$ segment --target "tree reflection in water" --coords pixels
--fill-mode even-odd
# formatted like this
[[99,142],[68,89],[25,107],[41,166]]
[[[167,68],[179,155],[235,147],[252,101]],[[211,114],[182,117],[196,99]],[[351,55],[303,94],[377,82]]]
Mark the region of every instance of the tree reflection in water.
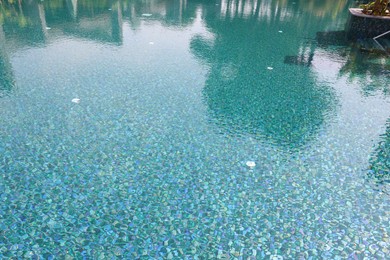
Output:
[[381,189],[388,193],[390,192],[390,119],[387,123],[387,128],[385,134],[381,135],[381,140],[378,144],[375,150],[372,154],[370,160],[370,165],[368,173],[368,177],[374,179],[378,185],[380,189]]
[[[360,41],[351,40],[347,40],[345,31],[332,31],[328,32],[318,32],[314,43],[321,48],[332,52],[341,59],[344,60],[343,65],[339,72],[340,76],[346,75],[350,81],[358,81],[362,87],[363,94],[367,96],[375,93],[380,92],[386,96],[390,94],[390,87],[384,82],[390,74],[390,63],[388,57],[388,53],[382,49],[372,39],[358,40]],[[386,47],[387,45],[390,50],[389,43],[387,39],[381,39]],[[286,56],[286,59],[291,65],[294,60],[288,56]],[[290,56],[296,59],[300,57],[297,56]],[[306,61],[303,65],[310,65]],[[303,64],[294,63],[301,65]]]
[[[390,73],[390,64],[387,53],[380,49],[378,45],[370,39],[357,41],[347,41],[345,31],[333,31],[329,32],[317,32],[316,44],[321,48],[332,51],[344,61],[344,64],[339,71],[339,76],[346,76],[350,82],[356,81],[361,88],[363,96],[381,95],[385,97],[390,94],[390,87],[387,83]],[[380,136],[381,141],[377,145],[369,160],[369,168],[367,176],[370,180],[375,182],[379,189],[389,194],[390,174],[390,120],[388,120],[385,134]],[[294,64],[310,66],[309,62],[302,62],[302,64],[297,63]],[[296,61],[292,59],[288,61]],[[291,64],[295,62],[288,62]]]
[[[327,86],[318,86],[310,68],[304,67],[293,67],[283,64],[284,56],[281,52],[290,49],[299,49],[301,42],[292,42],[278,38],[280,34],[264,19],[260,19],[256,11],[251,15],[243,16],[238,13],[227,12],[219,20],[211,16],[218,15],[207,9],[205,19],[206,25],[212,33],[212,40],[199,36],[194,37],[191,43],[191,49],[195,55],[209,66],[209,72],[203,91],[203,95],[210,112],[211,120],[220,126],[221,131],[228,134],[239,135],[249,134],[258,139],[288,148],[297,148],[308,143],[316,134],[333,110],[337,101],[332,89]],[[272,64],[282,64],[272,69]],[[281,17],[271,17],[270,19],[281,19]]]
[[0,98],[6,95],[11,92],[13,88],[15,83],[14,80],[14,75],[12,70],[12,66],[9,60],[9,56],[7,52],[7,48],[5,44],[5,37],[4,32],[2,26],[0,26]]

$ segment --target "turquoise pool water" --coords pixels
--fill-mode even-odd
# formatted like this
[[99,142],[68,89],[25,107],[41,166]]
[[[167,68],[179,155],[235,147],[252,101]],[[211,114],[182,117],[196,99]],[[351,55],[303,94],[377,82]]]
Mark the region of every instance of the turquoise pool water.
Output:
[[390,198],[389,194],[390,136],[390,64],[385,54],[360,51],[356,45],[340,39],[352,1],[219,0],[215,1],[166,0],[156,1],[34,1],[0,5],[0,258],[89,259],[339,259],[385,259],[390,249]]

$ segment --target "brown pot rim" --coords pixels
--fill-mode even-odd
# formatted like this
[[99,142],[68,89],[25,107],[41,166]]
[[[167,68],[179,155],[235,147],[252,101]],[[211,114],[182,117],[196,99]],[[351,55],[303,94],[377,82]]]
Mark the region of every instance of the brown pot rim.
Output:
[[349,12],[353,15],[359,17],[367,18],[371,19],[375,19],[388,20],[390,21],[390,16],[378,16],[370,15],[362,13],[362,10],[364,9],[358,8],[349,8]]

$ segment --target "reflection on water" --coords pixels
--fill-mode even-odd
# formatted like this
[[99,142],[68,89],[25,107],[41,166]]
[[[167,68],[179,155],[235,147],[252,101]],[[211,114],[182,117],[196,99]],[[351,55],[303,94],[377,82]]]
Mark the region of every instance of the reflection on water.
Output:
[[[348,7],[354,1],[292,0],[186,0],[87,0],[3,1],[1,2],[0,65],[0,258],[151,259],[242,259],[349,259],[384,259],[389,247],[387,214],[390,197],[373,189],[372,181],[388,172],[388,129],[385,125],[389,115],[390,105],[385,86],[389,86],[387,61],[378,53],[365,54],[339,39],[327,41],[321,32],[342,30]],[[371,163],[370,180],[363,179]],[[367,82],[377,87],[366,91]],[[246,167],[249,161],[255,162],[256,167]]]
[[220,4],[220,15],[224,18],[246,18],[264,20],[269,22],[274,21],[287,21],[292,19],[303,12],[307,12],[316,17],[337,17],[339,13],[345,10],[349,3],[348,0],[337,1],[337,3],[330,1],[313,1],[301,0],[293,1],[287,0],[273,1],[251,0],[223,0]]
[[348,46],[351,42],[347,40],[346,33],[343,29],[342,31],[337,31],[317,32],[316,35],[316,41],[320,47],[328,47],[329,45],[338,46]]
[[346,50],[346,52],[341,54],[346,57],[346,61],[344,65],[340,70],[340,75],[346,75],[351,81],[355,80],[359,82],[362,88],[362,92],[366,95],[371,95],[379,92],[387,96],[390,94],[390,87],[385,81],[389,78],[390,74],[390,64],[389,59],[386,55],[381,52],[379,53],[367,51],[356,49]]
[[[356,80],[360,82],[364,95],[371,95],[377,92],[380,92],[385,95],[389,95],[389,86],[384,82],[390,74],[390,63],[388,53],[383,49],[376,42],[371,39],[367,39],[358,41],[351,41],[347,39],[345,31],[331,31],[329,32],[317,32],[315,43],[321,48],[331,52],[341,60],[343,60],[343,65],[338,72],[340,76],[346,75],[351,81]],[[311,51],[309,57],[303,55],[299,56],[285,56],[285,63],[310,66],[313,59],[314,53]],[[381,39],[383,46],[389,45],[390,41],[387,39]]]
[[2,27],[0,27],[0,97],[1,97],[11,91],[14,85],[14,80],[13,75],[12,66],[9,60],[9,55],[6,49],[4,32]]
[[[19,35],[19,41],[33,44],[44,42],[47,37],[47,30],[52,27],[64,31],[70,30],[69,34],[82,37],[95,37],[103,42],[121,42],[122,26],[125,21],[129,22],[132,27],[136,28],[142,18],[142,14],[153,14],[153,19],[161,20],[165,25],[185,27],[192,24],[196,10],[200,5],[207,6],[207,12],[217,12],[220,19],[231,19],[235,18],[256,19],[269,22],[274,21],[290,21],[296,18],[301,12],[310,12],[316,17],[322,17],[326,18],[335,17],[348,6],[349,0],[338,1],[336,4],[329,1],[289,1],[285,0],[277,1],[246,0],[198,1],[177,0],[173,1],[161,1],[103,0],[99,1],[87,0],[54,0],[50,1],[2,1],[1,6],[0,20],[7,34],[13,34],[15,38]],[[303,28],[308,25],[304,23],[298,23]],[[340,23],[336,19],[333,24]]]
[[12,45],[20,46],[29,45],[37,45],[45,43],[47,36],[46,29],[45,10],[43,4],[36,1],[16,1],[11,4],[6,1],[0,5],[1,13],[1,23],[7,39],[12,41]]
[[[272,49],[267,50],[257,44],[264,35],[259,35],[250,40],[246,39],[246,47],[242,48],[240,37],[248,35],[251,31],[262,28],[260,23],[257,28],[242,25],[243,21],[238,21],[230,24],[226,29],[214,28],[217,40],[211,46],[205,39],[195,38],[191,45],[193,51],[211,66],[203,93],[212,116],[216,118],[216,122],[225,131],[235,134],[250,134],[260,139],[270,139],[272,143],[287,146],[294,148],[305,144],[320,127],[326,115],[333,109],[335,97],[330,88],[316,86],[315,81],[309,70],[299,68],[292,73],[286,73],[286,68],[276,67],[269,67],[267,56],[274,58],[274,55],[267,55]],[[231,33],[231,30],[239,33]],[[228,45],[229,50],[225,50]]]
[[16,46],[33,45],[31,46],[47,43],[49,37],[62,34],[99,41],[103,43],[115,43],[120,44],[122,40],[122,13],[122,9],[119,1],[86,1],[68,0],[66,1],[30,1],[6,2],[1,5],[2,24],[5,34],[9,41],[12,40]]
[[[207,13],[217,13],[221,19],[231,19],[235,18],[256,19],[269,23],[273,21],[291,21],[304,12],[309,12],[321,20],[336,16],[348,6],[349,0],[340,1],[336,4],[329,1],[289,1],[285,0],[277,1],[246,0],[198,1],[177,0],[173,1],[160,1],[104,0],[100,1],[86,0],[54,0],[50,1],[2,1],[0,19],[7,35],[19,37],[18,42],[34,44],[43,43],[47,40],[47,31],[53,28],[77,37],[84,37],[105,42],[122,43],[122,27],[124,22],[128,22],[135,30],[145,14],[152,14],[154,19],[161,20],[166,26],[178,26],[183,28],[192,24],[194,19],[196,10],[200,5],[207,6]],[[304,29],[309,25],[300,21],[297,25]],[[336,19],[333,24],[340,23]]]
[[[209,68],[202,94],[212,122],[218,125],[221,131],[228,134],[249,135],[261,140],[286,147],[295,148],[304,145],[315,136],[334,112],[337,105],[334,91],[330,85],[318,83],[311,67],[318,49],[328,49],[344,61],[339,73],[357,81],[366,95],[378,92],[388,95],[390,87],[381,80],[373,79],[379,77],[386,77],[389,73],[389,61],[380,53],[365,52],[345,40],[344,31],[317,32],[310,24],[317,23],[319,28],[341,28],[347,17],[340,18],[339,13],[346,12],[352,1],[288,1],[235,0],[209,1],[130,1],[52,0],[54,1],[3,1],[0,6],[1,24],[0,38],[1,96],[11,91],[15,84],[14,75],[8,53],[27,46],[42,46],[59,37],[72,37],[102,44],[112,44],[120,46],[123,44],[123,26],[128,24],[133,31],[139,30],[141,23],[157,21],[164,26],[181,30],[193,26],[196,16],[200,15],[205,26],[210,33],[208,38],[204,35],[194,35],[190,44],[191,52]],[[275,61],[284,63],[276,67]],[[301,38],[294,37],[299,31]]]
[[[260,139],[266,139],[272,143],[288,147],[298,147],[304,145],[315,136],[324,123],[335,110],[336,104],[334,91],[331,86],[324,84],[318,85],[311,68],[317,48],[331,49],[337,46],[333,52],[345,61],[340,71],[340,75],[346,75],[352,80],[361,81],[362,91],[367,94],[379,91],[387,95],[389,91],[387,84],[372,78],[380,76],[385,77],[389,74],[389,62],[379,53],[365,52],[358,48],[351,48],[351,42],[345,41],[344,31],[316,32],[310,26],[313,22],[321,24],[321,29],[331,26],[339,28],[347,18],[335,19],[351,5],[350,1],[339,1],[335,4],[330,1],[295,1],[227,0],[211,2],[207,1],[118,1],[61,0],[56,1],[22,1],[14,2],[6,1],[0,5],[1,11],[1,85],[2,95],[14,87],[12,67],[6,49],[12,50],[26,46],[39,46],[63,35],[108,44],[122,45],[123,41],[123,26],[127,23],[134,31],[138,30],[142,21],[158,21],[165,26],[180,29],[192,26],[197,13],[201,13],[204,24],[211,34],[210,39],[203,35],[194,35],[190,47],[193,54],[209,67],[203,95],[213,122],[219,125],[222,132],[234,134],[248,134]],[[301,36],[317,35],[315,39],[293,38],[295,32],[303,32]],[[274,61],[284,61],[284,66],[273,67]],[[296,19],[306,13],[302,19]]]
[[[338,72],[340,76],[346,75],[351,81],[356,80],[360,82],[364,95],[371,95],[377,92],[380,92],[385,95],[389,95],[389,86],[384,82],[390,74],[390,63],[387,52],[380,47],[376,42],[371,39],[367,39],[359,41],[352,41],[347,39],[345,31],[331,31],[327,32],[317,32],[316,37],[312,44],[320,48],[328,51],[337,59],[342,60],[343,65]],[[311,66],[314,58],[315,49],[312,48],[309,52],[301,52],[297,55],[285,56],[284,62],[287,64],[307,66]],[[381,39],[385,47],[390,41]]]
[[121,44],[122,40],[122,9],[119,1],[61,1],[62,5],[53,7],[53,4],[49,0],[45,6],[47,11],[46,16],[47,23],[54,28],[59,28],[66,35],[98,41],[105,43]]
[[[302,49],[301,42],[294,42],[289,38],[283,37],[283,33],[299,30],[300,26],[310,24],[310,17],[306,17],[307,21],[300,20],[297,24],[293,22],[295,16],[299,14],[298,8],[290,3],[288,8],[278,9],[277,5],[287,4],[286,2],[242,1],[223,1],[220,8],[220,12],[213,12],[216,7],[209,7],[204,18],[206,25],[213,34],[213,39],[209,39],[199,36],[195,37],[191,43],[191,50],[210,67],[207,79],[203,93],[211,115],[224,132],[235,134],[249,134],[263,140],[267,140],[275,144],[293,148],[306,144],[321,127],[326,117],[330,115],[335,105],[335,96],[330,86],[317,86],[312,72],[307,68],[280,66],[273,68],[274,61],[280,61],[284,59],[285,63],[304,64],[308,66],[313,58],[313,49],[307,58],[302,55],[297,59],[290,56],[284,57],[283,52]],[[275,20],[287,22],[278,28],[268,25]],[[279,10],[274,13],[267,12],[270,10]],[[303,48],[313,48],[309,45]]]
[[372,154],[370,158],[370,165],[369,169],[368,176],[373,178],[378,182],[379,188],[383,188],[390,195],[390,121],[388,121],[386,130],[385,134],[381,135],[381,141],[377,145],[375,150]]

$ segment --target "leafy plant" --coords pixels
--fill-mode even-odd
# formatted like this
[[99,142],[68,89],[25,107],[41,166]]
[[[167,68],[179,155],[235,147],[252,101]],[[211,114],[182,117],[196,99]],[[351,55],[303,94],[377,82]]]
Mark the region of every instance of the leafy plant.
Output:
[[390,0],[376,0],[359,6],[364,10],[361,11],[365,14],[377,16],[389,16],[390,14],[389,6]]

